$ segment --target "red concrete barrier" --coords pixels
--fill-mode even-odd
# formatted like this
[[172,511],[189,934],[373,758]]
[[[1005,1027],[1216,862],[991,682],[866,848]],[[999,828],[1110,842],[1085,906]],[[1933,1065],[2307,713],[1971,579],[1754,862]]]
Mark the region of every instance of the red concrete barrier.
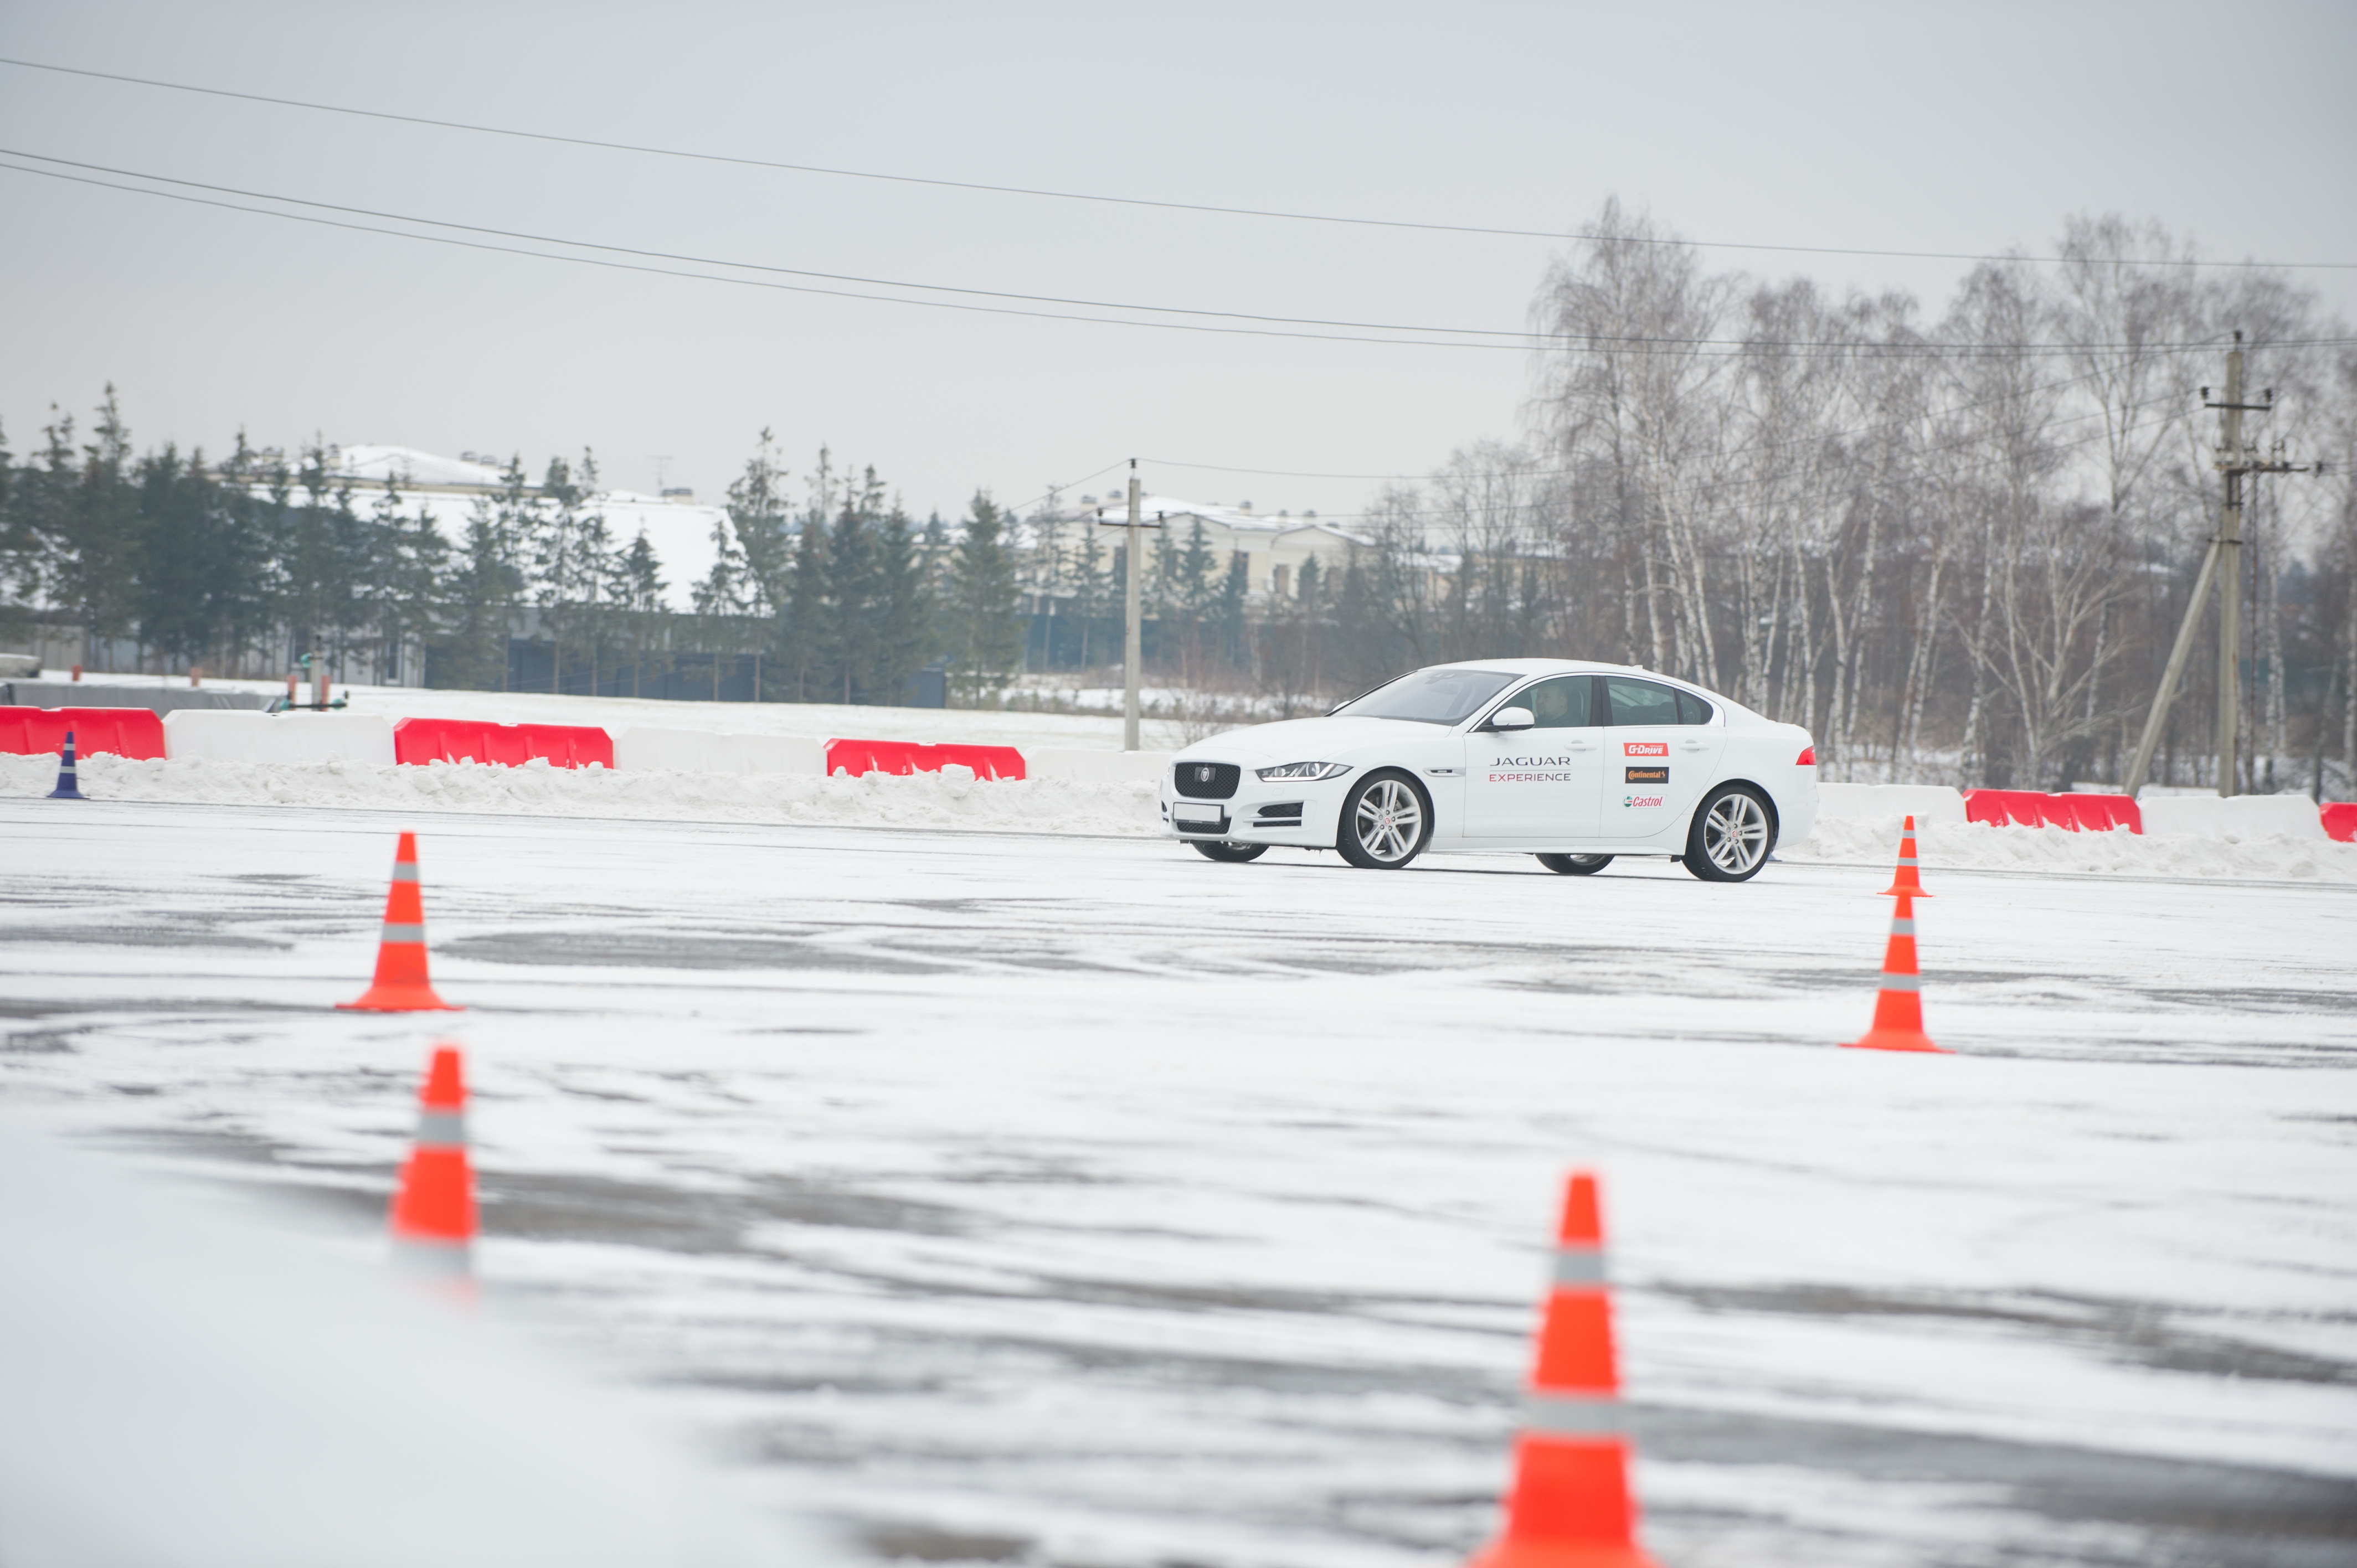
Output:
[[594,763],[609,769],[614,767],[612,740],[602,727],[541,725],[500,725],[483,722],[411,717],[399,720],[393,726],[395,762],[411,765],[468,760],[516,767],[543,757],[554,767],[579,768]]
[[1024,779],[1027,776],[1023,756],[1017,747],[952,744],[933,745],[884,740],[831,739],[826,746],[826,769],[830,778],[839,768],[856,777],[871,772],[899,775],[937,771],[950,764],[964,765],[985,779]]
[[2345,843],[2357,842],[2357,802],[2330,802],[2319,807],[2323,828],[2330,839]]
[[62,752],[66,733],[74,733],[78,757],[103,752],[135,759],[162,759],[166,754],[161,715],[148,708],[43,708],[0,706],[0,751],[26,755]]
[[1992,825],[2040,826],[2049,820],[2044,802],[2050,798],[2038,791],[1981,789],[1965,791],[1964,796],[1968,822]]
[[2059,811],[2067,810],[2072,820],[2061,824],[2086,832],[2109,832],[2124,826],[2139,834],[2142,831],[2141,812],[2136,801],[2128,796],[2093,793],[2049,796]]
[[2135,800],[2124,795],[2084,793],[2053,794],[2035,791],[1986,789],[1964,792],[1968,821],[1990,825],[2057,826],[2071,831],[2110,832],[2123,825],[2141,834],[2141,813]]

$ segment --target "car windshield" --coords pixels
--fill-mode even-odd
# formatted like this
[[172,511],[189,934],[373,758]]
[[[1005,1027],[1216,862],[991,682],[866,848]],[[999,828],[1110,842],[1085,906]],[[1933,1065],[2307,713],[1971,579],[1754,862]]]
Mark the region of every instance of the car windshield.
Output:
[[1351,716],[1396,719],[1447,725],[1462,722],[1518,677],[1511,673],[1452,668],[1438,668],[1415,671],[1380,688],[1337,711]]

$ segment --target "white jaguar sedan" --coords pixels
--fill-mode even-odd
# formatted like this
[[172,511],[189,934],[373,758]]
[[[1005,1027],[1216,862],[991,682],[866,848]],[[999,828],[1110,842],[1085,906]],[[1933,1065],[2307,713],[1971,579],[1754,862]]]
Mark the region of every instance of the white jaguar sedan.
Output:
[[1621,855],[1668,855],[1706,881],[1746,881],[1760,869],[1781,837],[1805,837],[1817,810],[1813,744],[1805,729],[1771,721],[1713,693],[1639,668],[1567,660],[1510,658],[1432,666],[1397,678],[1318,718],[1273,723],[1225,733],[1179,751],[1161,789],[1167,829],[1214,861],[1249,862],[1274,846],[1331,848],[1361,868],[1400,869],[1426,850],[1526,852],[1557,873],[1590,875]]

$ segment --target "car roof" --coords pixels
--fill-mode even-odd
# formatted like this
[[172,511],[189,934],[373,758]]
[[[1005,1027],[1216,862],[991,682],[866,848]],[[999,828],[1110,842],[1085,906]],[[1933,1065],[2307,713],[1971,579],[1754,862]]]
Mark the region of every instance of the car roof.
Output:
[[1654,672],[1631,665],[1587,660],[1538,658],[1507,658],[1501,659],[1460,660],[1423,667],[1429,669],[1457,669],[1483,670],[1518,674],[1598,671],[1631,671],[1651,676]]

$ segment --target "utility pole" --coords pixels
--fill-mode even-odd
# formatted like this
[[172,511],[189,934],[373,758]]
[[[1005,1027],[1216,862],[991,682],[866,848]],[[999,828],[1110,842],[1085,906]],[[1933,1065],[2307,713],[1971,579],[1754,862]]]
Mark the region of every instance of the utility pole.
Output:
[[1141,490],[1135,458],[1131,458],[1127,487],[1125,667],[1124,751],[1134,752],[1140,750],[1140,672],[1142,661],[1142,634]]
[[2271,412],[2275,399],[2270,387],[2260,403],[2244,403],[2243,333],[2236,329],[2229,354],[2223,402],[2210,401],[2210,387],[2201,389],[2205,407],[2222,410],[2222,435],[2214,466],[2225,478],[2222,524],[2209,545],[2124,787],[2132,798],[2144,785],[2199,626],[2213,577],[2222,585],[2215,746],[2218,792],[2222,798],[2235,795],[2239,745],[2239,595],[2244,496],[2242,480],[2246,474],[2309,472],[2309,468],[2285,462],[2280,441],[2263,460],[2255,444],[2243,441],[2242,413]]
[[[1127,511],[1125,527],[1125,752],[1140,750],[1140,677],[1142,662],[1142,527],[1160,527],[1160,518],[1149,525],[1141,519],[1141,490],[1135,458],[1132,458],[1127,489]],[[1113,526],[1104,517],[1101,508],[1096,515],[1100,525]]]

